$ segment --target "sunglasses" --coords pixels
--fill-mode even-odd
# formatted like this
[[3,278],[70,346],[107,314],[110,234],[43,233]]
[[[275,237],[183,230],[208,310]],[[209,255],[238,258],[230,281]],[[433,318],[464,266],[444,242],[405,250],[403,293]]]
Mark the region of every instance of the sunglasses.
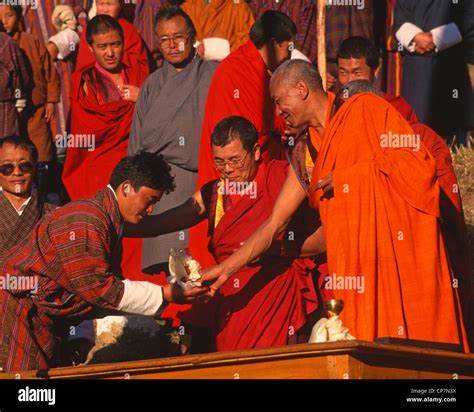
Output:
[[[0,165],[0,173],[5,176],[10,176],[14,171],[16,166],[15,165],[11,163],[6,163],[8,164],[4,164]],[[30,174],[34,171],[34,167],[33,163],[29,162],[24,162],[17,165],[20,171],[26,174]]]

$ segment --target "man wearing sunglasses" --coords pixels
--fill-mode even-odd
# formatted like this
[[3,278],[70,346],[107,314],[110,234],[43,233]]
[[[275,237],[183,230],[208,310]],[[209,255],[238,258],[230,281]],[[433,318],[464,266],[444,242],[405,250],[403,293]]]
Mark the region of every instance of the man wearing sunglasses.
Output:
[[0,139],[0,256],[6,253],[9,249],[25,240],[38,222],[46,213],[55,208],[55,206],[42,201],[33,185],[38,157],[37,149],[31,141],[23,137],[15,136],[10,136]]
[[[312,257],[324,252],[324,244],[314,242],[315,237],[310,237],[318,225],[311,211],[304,204],[287,229],[273,244],[269,253],[259,260],[244,267],[220,289],[220,294],[205,306],[181,314],[182,320],[195,326],[206,327],[211,331],[211,349],[221,351],[257,348],[307,342],[312,323],[320,316],[318,293],[321,278],[318,266]],[[159,215],[145,217],[138,225],[125,225],[125,237],[152,237],[188,228],[201,222],[207,222],[210,238],[209,249],[218,263],[222,262],[245,242],[250,236],[269,216],[287,175],[288,161],[263,161],[258,143],[258,131],[250,121],[240,116],[232,116],[224,119],[216,125],[211,138],[214,164],[219,173],[220,178],[207,183],[183,204]],[[194,329],[194,336],[202,337],[202,329],[198,335]]]

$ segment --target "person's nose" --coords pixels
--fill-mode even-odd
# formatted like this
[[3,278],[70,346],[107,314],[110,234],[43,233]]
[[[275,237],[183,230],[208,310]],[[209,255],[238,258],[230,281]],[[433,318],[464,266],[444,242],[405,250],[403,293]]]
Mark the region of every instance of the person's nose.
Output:
[[276,114],[277,116],[281,116],[283,112],[281,110],[277,105],[276,108]]
[[235,169],[228,163],[225,163],[224,168],[224,172],[229,173],[227,172],[231,172]]
[[148,206],[146,210],[147,213],[150,214],[153,212],[153,204],[152,204]]

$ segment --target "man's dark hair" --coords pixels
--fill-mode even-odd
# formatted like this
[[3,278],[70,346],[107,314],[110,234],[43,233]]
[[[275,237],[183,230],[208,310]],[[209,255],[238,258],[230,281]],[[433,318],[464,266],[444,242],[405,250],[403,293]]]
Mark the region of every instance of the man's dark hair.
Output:
[[114,30],[118,32],[123,42],[124,40],[124,34],[122,28],[117,20],[108,15],[97,15],[88,23],[86,31],[86,39],[88,44],[92,46],[93,40],[93,35],[104,34]]
[[36,164],[38,160],[38,152],[35,146],[32,141],[25,137],[21,136],[14,135],[11,135],[0,138],[0,150],[6,144],[10,144],[17,148],[19,147],[26,150],[30,152],[32,157],[33,162]]
[[358,59],[365,58],[367,64],[371,70],[375,70],[379,64],[380,53],[378,49],[372,44],[370,40],[360,36],[354,36],[346,39],[342,42],[338,51],[337,59],[341,58],[346,59]]
[[21,5],[14,5],[16,6],[11,5],[10,7],[12,8],[16,15],[19,21],[20,19],[21,21],[23,14],[23,9]]
[[220,147],[224,147],[236,139],[239,139],[242,143],[243,148],[248,152],[251,152],[258,141],[258,132],[255,126],[246,118],[239,116],[231,116],[223,119],[215,126],[211,136],[211,144]]
[[250,32],[250,38],[257,48],[260,49],[266,44],[273,39],[278,43],[281,43],[285,41],[290,41],[297,33],[297,28],[294,22],[285,14],[281,12],[273,10],[268,10],[252,25]]
[[116,190],[118,186],[126,180],[130,180],[133,188],[137,191],[144,186],[155,190],[159,190],[167,194],[171,192],[175,189],[174,177],[171,174],[171,169],[162,155],[141,151],[135,155],[122,158],[114,169],[109,182],[113,189]]
[[158,24],[162,21],[167,21],[178,16],[184,17],[190,35],[194,38],[196,34],[196,30],[194,25],[189,15],[186,13],[179,7],[175,5],[169,5],[161,8],[158,12],[155,17],[154,24],[155,29]]

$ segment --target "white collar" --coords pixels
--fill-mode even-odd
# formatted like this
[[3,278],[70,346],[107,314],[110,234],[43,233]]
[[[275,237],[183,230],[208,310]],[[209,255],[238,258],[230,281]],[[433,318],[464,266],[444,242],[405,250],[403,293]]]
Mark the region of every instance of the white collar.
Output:
[[[21,205],[18,209],[10,200],[6,195],[5,198],[7,198],[18,214],[20,217],[24,211],[31,200],[32,196],[28,197]],[[4,188],[0,187],[0,192],[3,192],[3,189]]]
[[113,188],[109,183],[107,186],[107,188],[109,188],[111,190],[116,200],[118,201],[118,199],[114,189]]

